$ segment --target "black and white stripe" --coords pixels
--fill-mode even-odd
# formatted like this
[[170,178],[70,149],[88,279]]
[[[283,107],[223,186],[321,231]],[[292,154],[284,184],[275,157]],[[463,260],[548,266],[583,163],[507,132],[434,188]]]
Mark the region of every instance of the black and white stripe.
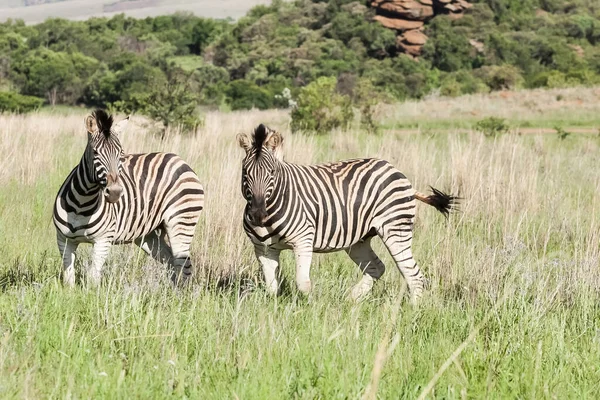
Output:
[[242,193],[247,202],[244,217],[244,229],[254,245],[256,255],[262,267],[269,290],[275,294],[278,290],[278,271],[280,250],[293,248],[296,259],[296,283],[300,291],[307,292],[311,290],[310,267],[313,252],[327,252],[345,250],[365,275],[352,291],[352,297],[358,299],[370,291],[374,281],[382,276],[386,267],[373,251],[370,242],[373,237],[380,236],[406,280],[413,299],[417,300],[424,288],[424,277],[413,258],[411,247],[415,214],[415,199],[425,202],[447,215],[455,201],[455,197],[446,195],[436,190],[429,196],[416,192],[407,178],[387,161],[376,159],[356,159],[320,165],[297,165],[284,162],[281,154],[282,136],[261,124],[250,137],[244,134],[238,134],[238,142],[246,152],[242,165]]
[[74,261],[76,249],[80,243],[93,243],[93,261],[87,277],[91,284],[99,284],[103,266],[111,244],[134,242],[150,255],[161,262],[167,263],[174,269],[172,277],[173,281],[186,280],[192,273],[189,250],[204,202],[204,192],[196,174],[179,156],[170,153],[124,154],[119,138],[128,121],[124,120],[113,126],[113,118],[101,110],[96,110],[86,121],[88,143],[80,163],[70,173],[60,189],[55,202],[53,217],[57,232],[57,242],[63,261],[65,283],[71,286],[75,283]]

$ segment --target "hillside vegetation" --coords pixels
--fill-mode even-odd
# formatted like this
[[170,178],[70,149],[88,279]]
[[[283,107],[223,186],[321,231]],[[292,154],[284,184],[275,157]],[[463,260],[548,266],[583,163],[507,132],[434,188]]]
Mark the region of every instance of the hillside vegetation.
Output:
[[363,2],[344,0],[298,0],[291,2],[276,0],[269,6],[257,6],[237,22],[203,19],[186,13],[135,20],[120,14],[112,18],[92,18],[86,21],[51,19],[34,26],[28,26],[19,20],[0,24],[0,89],[45,99],[48,104],[80,104],[156,114],[151,104],[162,106],[162,114],[177,114],[177,105],[189,105],[180,115],[189,115],[189,107],[200,105],[235,109],[289,107],[289,99],[280,94],[288,87],[294,99],[302,88],[321,77],[337,79],[339,93],[351,96],[355,86],[365,80],[369,88],[391,101],[422,97],[434,91],[450,96],[504,89],[588,85],[600,82],[600,4],[592,0],[496,0],[472,1],[473,5],[460,20],[438,15],[423,28],[429,38],[418,61],[397,51],[396,33],[373,21],[374,11]]

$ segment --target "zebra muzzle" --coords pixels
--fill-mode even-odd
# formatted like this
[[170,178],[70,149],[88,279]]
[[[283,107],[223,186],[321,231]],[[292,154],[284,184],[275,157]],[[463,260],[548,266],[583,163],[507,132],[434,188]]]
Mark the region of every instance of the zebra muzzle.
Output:
[[266,222],[268,216],[264,202],[260,203],[256,204],[252,204],[248,213],[248,219],[253,225],[263,227]]
[[123,192],[123,188],[121,185],[117,184],[113,184],[108,186],[104,189],[104,194],[106,201],[110,203],[114,203],[118,201],[120,198]]

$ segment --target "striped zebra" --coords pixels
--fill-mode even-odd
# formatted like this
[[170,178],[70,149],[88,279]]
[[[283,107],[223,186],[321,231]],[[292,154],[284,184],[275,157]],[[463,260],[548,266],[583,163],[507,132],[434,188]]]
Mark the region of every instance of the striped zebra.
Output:
[[134,243],[159,262],[169,264],[173,271],[171,279],[176,283],[185,281],[192,273],[189,250],[204,201],[203,188],[193,170],[178,155],[167,153],[125,154],[120,143],[120,136],[128,123],[129,117],[113,126],[113,117],[98,109],[86,118],[85,124],[88,135],[88,143],[80,162],[70,173],[59,190],[54,206],[53,217],[57,232],[57,241],[64,267],[63,279],[67,286],[75,285],[75,251],[80,243],[93,243],[93,261],[88,273],[89,284],[98,285],[101,279],[103,265],[112,244]]
[[380,159],[356,159],[319,165],[298,165],[284,162],[282,156],[283,136],[261,124],[250,137],[242,133],[237,136],[238,143],[245,151],[242,167],[242,193],[247,203],[245,208],[243,226],[254,246],[256,256],[262,268],[268,290],[275,295],[279,288],[279,256],[282,249],[294,249],[296,264],[296,285],[301,292],[308,293],[311,289],[310,270],[312,254],[344,250],[359,267],[364,277],[353,287],[350,296],[357,301],[370,291],[375,280],[380,279],[386,267],[371,248],[371,239],[377,235],[382,239],[407,283],[413,302],[419,298],[424,288],[424,277],[413,258],[411,247],[415,214],[416,199],[433,206],[446,217],[457,199],[432,188],[434,194],[427,196],[415,191],[408,179],[388,162]]

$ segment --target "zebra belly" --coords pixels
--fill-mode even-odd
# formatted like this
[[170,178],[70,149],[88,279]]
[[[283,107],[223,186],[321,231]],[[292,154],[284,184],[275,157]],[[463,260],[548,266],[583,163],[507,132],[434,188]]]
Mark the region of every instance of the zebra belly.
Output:
[[126,219],[122,220],[129,223],[121,225],[117,231],[115,242],[121,244],[130,243],[149,234],[159,228],[159,227],[162,222],[162,218],[155,222],[153,218],[146,218],[144,219]]

